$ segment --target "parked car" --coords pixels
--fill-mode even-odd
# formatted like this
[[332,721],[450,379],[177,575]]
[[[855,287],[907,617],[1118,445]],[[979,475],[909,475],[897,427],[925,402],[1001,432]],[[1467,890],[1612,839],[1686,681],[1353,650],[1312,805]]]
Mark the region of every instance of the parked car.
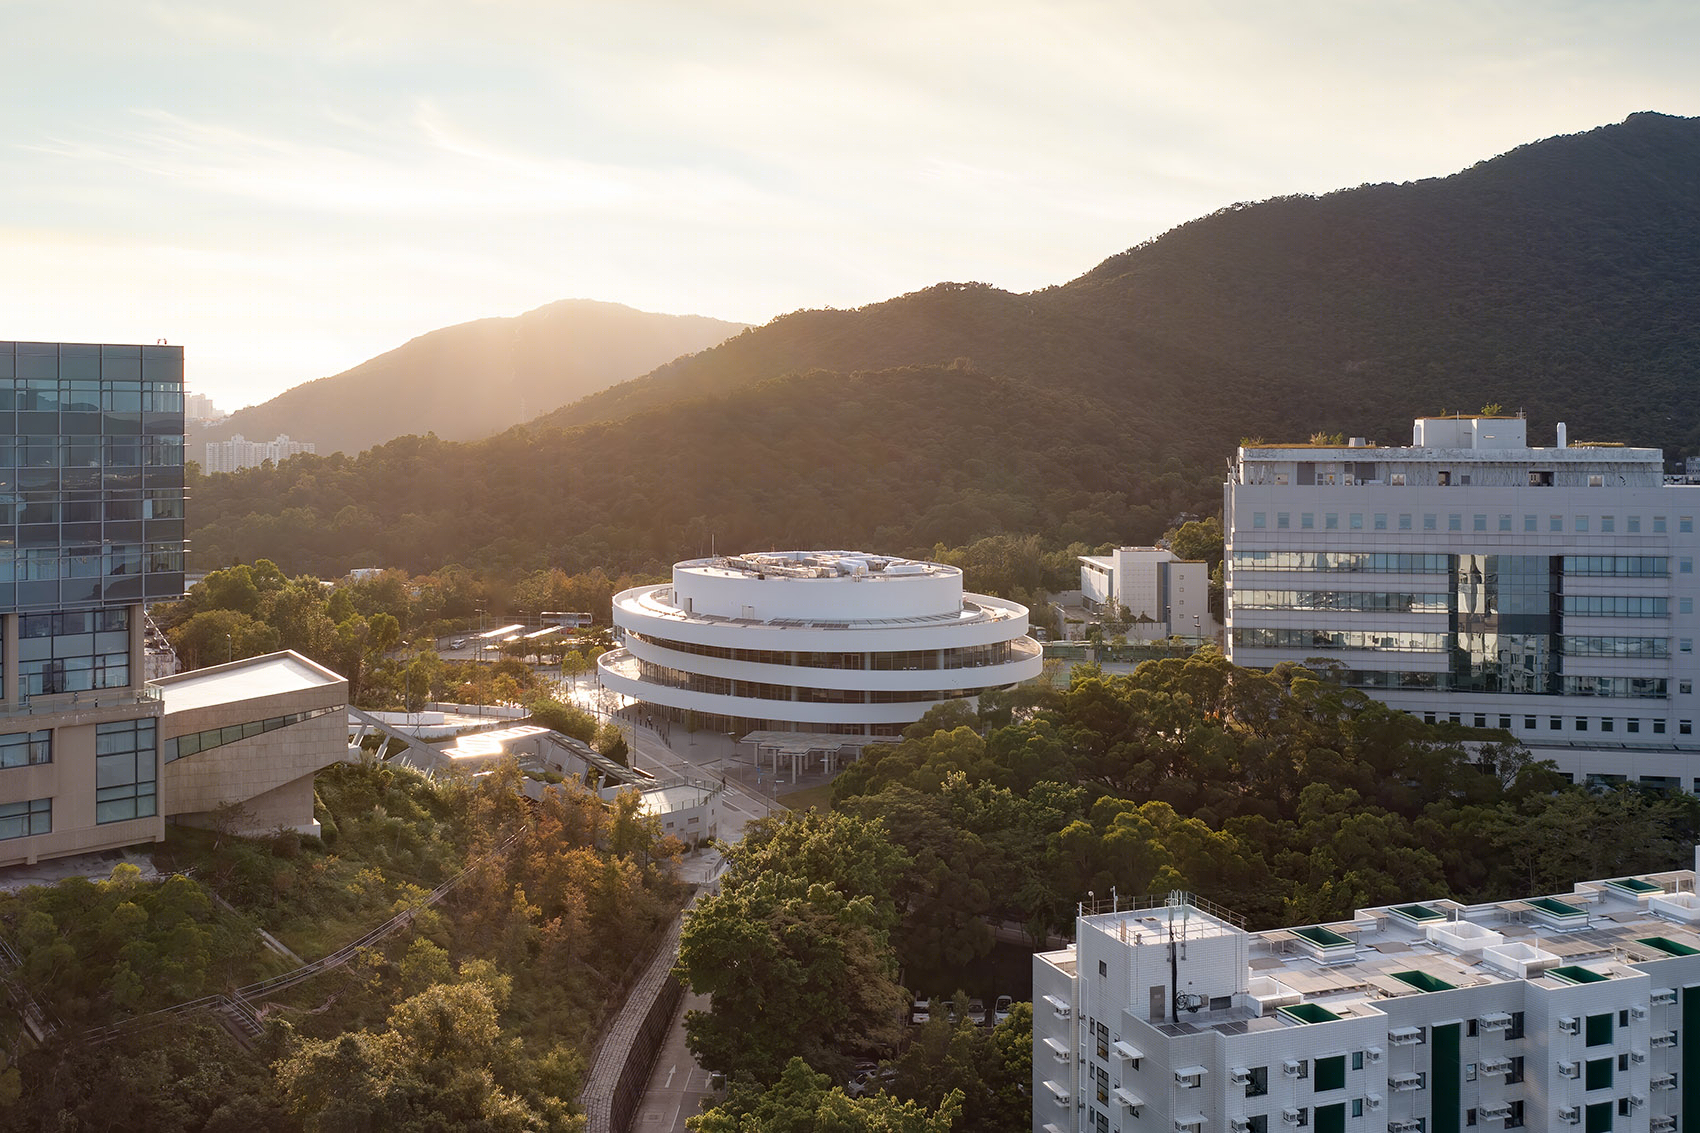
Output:
[[882,1068],[873,1063],[860,1063],[852,1073],[846,1087],[846,1092],[850,1097],[859,1098],[866,1094],[888,1089],[895,1080],[896,1074],[895,1070],[890,1068]]
[[451,649],[459,649],[465,647],[466,643],[466,639],[454,639],[449,643]]
[[994,1026],[1003,1023],[1010,1015],[1013,1001],[1010,995],[1000,995],[995,1002],[992,1020]]
[[917,1025],[927,1023],[930,1018],[930,1006],[929,1001],[922,999],[916,999],[911,1006],[910,1022]]
[[983,1001],[978,998],[971,998],[968,1004],[967,1013],[968,1021],[977,1026],[984,1026],[987,1021],[987,1013]]

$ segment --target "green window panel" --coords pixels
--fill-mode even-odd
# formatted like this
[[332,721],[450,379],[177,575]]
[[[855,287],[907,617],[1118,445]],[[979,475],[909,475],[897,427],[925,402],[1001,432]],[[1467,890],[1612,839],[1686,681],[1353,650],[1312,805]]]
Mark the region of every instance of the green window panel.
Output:
[[1613,1020],[1610,1013],[1589,1015],[1586,1020],[1586,1045],[1590,1047],[1611,1044],[1613,1036]]

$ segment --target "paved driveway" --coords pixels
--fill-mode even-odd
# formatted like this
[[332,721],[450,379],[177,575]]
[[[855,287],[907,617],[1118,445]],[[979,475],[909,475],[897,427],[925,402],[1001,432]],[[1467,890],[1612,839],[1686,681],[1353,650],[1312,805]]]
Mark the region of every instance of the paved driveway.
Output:
[[684,1011],[695,1008],[706,1010],[709,997],[688,993],[683,997],[679,1014],[661,1051],[632,1124],[633,1133],[686,1133],[686,1118],[701,1112],[702,1101],[711,1094],[708,1072],[699,1068],[686,1047],[682,1020]]

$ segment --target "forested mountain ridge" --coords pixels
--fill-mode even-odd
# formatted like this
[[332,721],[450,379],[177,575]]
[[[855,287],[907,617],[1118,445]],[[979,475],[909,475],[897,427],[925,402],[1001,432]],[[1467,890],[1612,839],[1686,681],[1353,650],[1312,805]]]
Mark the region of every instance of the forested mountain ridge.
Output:
[[722,340],[744,326],[704,317],[652,314],[614,303],[564,299],[513,318],[488,318],[434,330],[342,373],[299,385],[260,405],[240,410],[218,425],[197,431],[190,439],[189,456],[200,460],[206,441],[226,439],[239,431],[251,440],[268,440],[281,433],[316,444],[318,453],[357,452],[401,435],[433,433],[450,440],[476,440]]
[[1700,368],[1700,345],[1689,331],[1689,314],[1700,301],[1700,120],[1646,113],[1589,132],[1534,142],[1448,177],[1234,205],[1109,259],[1066,285],[1018,296],[979,284],[945,284],[855,311],[800,311],[544,417],[544,425],[619,419],[637,410],[813,368],[847,371],[971,358],[978,369],[1127,405],[1174,424],[1195,459],[1215,463],[1245,434],[1304,437],[1320,429],[1398,440],[1418,413],[1476,408],[1489,400],[1529,411],[1538,434],[1564,419],[1587,435],[1700,452],[1700,402],[1686,397]]
[[564,430],[521,427],[485,441],[457,444],[430,437],[404,437],[354,457],[299,456],[277,466],[194,480],[192,550],[197,570],[271,557],[291,573],[335,574],[374,563],[421,573],[454,562],[504,573],[543,568],[663,571],[677,559],[721,547],[864,545],[895,553],[930,553],[936,542],[957,545],[994,531],[1035,532],[1061,545],[1112,538],[1119,530],[1159,534],[1176,512],[1220,492],[1207,476],[1184,476],[1161,431],[1071,396],[957,367],[911,367],[856,376],[823,372],[793,375],[725,395],[651,410],[614,425],[597,423]]
[[1069,284],[1019,296],[981,284],[944,284],[854,311],[798,311],[482,443],[403,438],[358,460],[314,458],[196,484],[191,532],[197,568],[269,556],[293,572],[331,573],[373,563],[423,572],[454,561],[499,570],[662,571],[676,559],[719,547],[862,545],[912,555],[1002,532],[1036,532],[1049,546],[1151,541],[1182,512],[1215,512],[1223,463],[1243,436],[1301,440],[1320,430],[1403,442],[1412,416],[1498,404],[1527,411],[1538,444],[1564,419],[1573,437],[1663,446],[1672,457],[1700,451],[1700,341],[1690,325],[1700,302],[1700,120],[1645,114],[1588,133],[1535,143],[1447,178],[1231,207],[1110,259]]

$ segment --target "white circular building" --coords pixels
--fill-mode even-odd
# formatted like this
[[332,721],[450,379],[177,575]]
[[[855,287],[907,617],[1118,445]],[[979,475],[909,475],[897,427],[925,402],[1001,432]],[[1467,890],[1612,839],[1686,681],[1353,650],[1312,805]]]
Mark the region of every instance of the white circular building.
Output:
[[850,551],[790,551],[692,560],[675,564],[672,585],[650,585],[622,591],[613,599],[613,619],[625,645],[598,660],[602,684],[678,720],[690,713],[697,726],[730,733],[762,730],[884,736],[898,734],[937,703],[1004,687],[1040,675],[1041,647],[1027,636],[1028,609],[1015,602],[965,592],[959,568]]

